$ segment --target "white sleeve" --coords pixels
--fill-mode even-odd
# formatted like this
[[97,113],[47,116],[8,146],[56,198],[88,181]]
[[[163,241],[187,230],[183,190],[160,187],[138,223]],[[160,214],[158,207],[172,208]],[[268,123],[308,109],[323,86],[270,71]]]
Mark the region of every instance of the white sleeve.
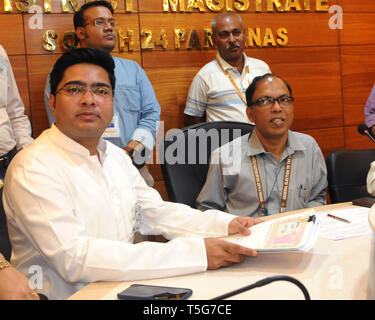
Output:
[[24,105],[21,99],[12,69],[8,58],[4,50],[1,50],[0,54],[4,55],[4,57],[8,63],[8,90],[6,108],[7,113],[9,118],[16,143],[17,149],[20,150],[33,140],[31,137],[31,126],[29,120],[25,114],[25,110]]
[[[22,251],[24,247],[28,247],[27,252],[35,251],[67,282],[120,281],[171,276],[203,271],[208,267],[204,240],[199,237],[180,238],[164,243],[143,242],[135,244],[87,235],[85,223],[76,215],[69,188],[59,176],[58,171],[45,166],[37,165],[33,159],[34,166],[25,169],[23,160],[19,159],[12,164],[6,179],[4,194],[4,205],[8,215],[10,227],[14,237],[25,243],[17,249]],[[183,205],[164,203],[156,191],[150,188],[141,179],[134,170],[130,177],[136,179],[136,187],[143,215],[141,229],[155,233],[161,232],[167,236],[189,235],[195,230],[199,234],[207,231],[212,235],[226,234],[227,226],[232,217],[223,214],[225,218],[216,219],[217,215],[196,212]],[[96,199],[90,199],[93,207]]]
[[199,76],[199,72],[194,78],[189,89],[188,95],[184,112],[186,114],[192,116],[202,117],[206,109],[207,105],[208,99],[207,95],[208,89],[207,85],[200,75]]
[[367,189],[368,193],[374,196],[375,196],[375,161],[373,161],[370,166],[370,169],[367,176]]
[[130,166],[131,178],[134,182],[135,189],[138,202],[141,208],[141,215],[140,232],[144,234],[161,234],[168,239],[172,239],[178,237],[205,237],[210,236],[214,237],[228,235],[228,225],[236,216],[216,210],[208,210],[204,212],[192,208],[183,204],[163,201],[159,193],[154,189],[148,186],[134,166]]

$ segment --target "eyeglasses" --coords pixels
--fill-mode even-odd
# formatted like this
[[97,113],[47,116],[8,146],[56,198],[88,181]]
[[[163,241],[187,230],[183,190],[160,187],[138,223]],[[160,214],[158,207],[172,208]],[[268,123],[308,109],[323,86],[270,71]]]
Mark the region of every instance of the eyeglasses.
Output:
[[288,96],[281,96],[276,98],[268,97],[261,98],[252,103],[251,105],[256,105],[260,107],[269,107],[274,105],[275,101],[277,101],[281,107],[286,107],[290,106],[293,102],[294,101],[294,97]]
[[100,29],[105,29],[103,28],[109,24],[113,29],[116,26],[115,23],[114,19],[108,19],[98,18],[88,23],[84,24],[84,26],[90,25],[91,24]]
[[103,98],[101,99],[111,98],[113,94],[113,90],[110,88],[105,86],[101,86],[85,87],[83,85],[73,84],[69,84],[65,85],[56,91],[56,94],[61,93],[67,96],[75,97],[79,97],[79,98],[83,97],[86,91],[88,90],[92,93],[94,98]]

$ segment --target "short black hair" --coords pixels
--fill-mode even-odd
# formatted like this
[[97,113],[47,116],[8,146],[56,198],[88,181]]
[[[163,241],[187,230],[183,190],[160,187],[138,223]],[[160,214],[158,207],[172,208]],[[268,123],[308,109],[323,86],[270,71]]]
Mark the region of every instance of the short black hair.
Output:
[[58,84],[60,83],[64,75],[65,70],[69,67],[76,64],[86,63],[90,64],[97,65],[103,68],[107,71],[112,88],[112,90],[115,90],[115,76],[114,71],[115,65],[112,57],[107,52],[100,49],[92,48],[80,48],[76,49],[73,49],[63,54],[56,62],[50,74],[50,91],[55,97]]
[[98,1],[91,1],[86,3],[81,6],[79,10],[75,12],[73,20],[75,29],[78,27],[84,27],[85,23],[84,18],[84,11],[91,7],[102,6],[108,8],[111,12],[113,15],[114,11],[112,4],[104,0],[100,0]]
[[279,79],[283,81],[285,84],[289,92],[290,96],[292,96],[292,90],[290,86],[287,81],[286,81],[277,75],[270,73],[266,73],[266,74],[254,78],[249,87],[247,88],[246,93],[246,98],[247,106],[251,106],[253,103],[252,99],[257,86],[258,82],[268,77],[274,77]]

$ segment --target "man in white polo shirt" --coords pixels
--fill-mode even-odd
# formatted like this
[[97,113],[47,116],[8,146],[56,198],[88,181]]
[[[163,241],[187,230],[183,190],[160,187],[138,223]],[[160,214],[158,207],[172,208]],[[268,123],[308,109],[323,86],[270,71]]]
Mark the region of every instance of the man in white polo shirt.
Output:
[[211,25],[213,36],[213,42],[217,46],[218,52],[215,60],[205,65],[197,74],[194,78],[190,88],[184,113],[186,114],[186,125],[202,122],[204,114],[206,112],[206,121],[232,121],[249,122],[246,112],[246,99],[244,94],[251,81],[256,77],[270,72],[268,65],[264,62],[260,60],[247,57],[244,52],[245,44],[247,40],[247,35],[243,26],[241,17],[238,14],[230,12],[226,12],[219,15],[214,18]]

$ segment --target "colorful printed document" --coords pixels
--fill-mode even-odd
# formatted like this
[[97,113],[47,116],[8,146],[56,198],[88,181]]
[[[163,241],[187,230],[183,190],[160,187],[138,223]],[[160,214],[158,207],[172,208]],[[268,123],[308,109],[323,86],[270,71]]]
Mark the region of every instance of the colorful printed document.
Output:
[[286,216],[272,220],[265,221],[250,228],[252,233],[248,236],[239,235],[239,234],[229,236],[223,238],[224,240],[239,244],[256,250],[259,252],[266,252],[307,251],[313,247],[317,238],[319,230],[319,218],[314,209],[308,209],[302,213]]

